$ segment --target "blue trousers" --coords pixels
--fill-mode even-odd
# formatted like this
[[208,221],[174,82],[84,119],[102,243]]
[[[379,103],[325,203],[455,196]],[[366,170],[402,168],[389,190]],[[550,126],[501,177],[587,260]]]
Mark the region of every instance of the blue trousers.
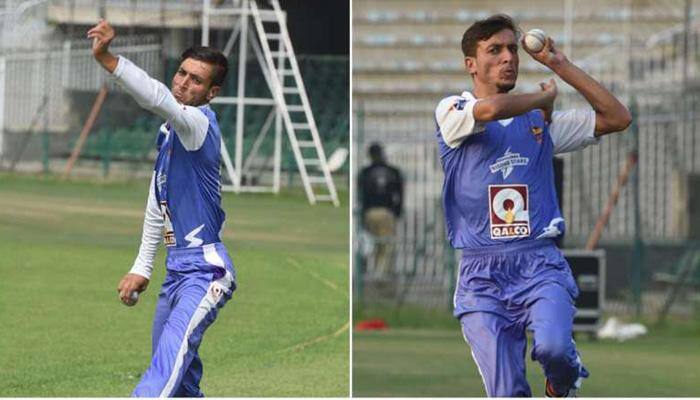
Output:
[[222,243],[216,243],[195,248],[169,249],[166,262],[167,274],[160,292],[153,323],[151,364],[132,393],[132,397],[203,397],[199,385],[203,372],[203,366],[198,354],[198,349],[205,331],[215,320],[219,310],[230,298],[236,287],[234,267]]
[[545,375],[551,382],[556,391],[562,393],[579,385],[581,378],[588,377],[588,371],[583,367],[572,337],[573,320],[575,312],[574,302],[578,292],[568,264],[554,244],[548,240],[534,240],[485,249],[468,249],[463,252],[459,277],[454,299],[455,315],[460,321],[464,337],[471,349],[472,355],[482,377],[488,397],[530,397],[532,393],[527,381],[525,360],[527,343],[526,331],[532,331],[534,340],[531,357],[542,365]]

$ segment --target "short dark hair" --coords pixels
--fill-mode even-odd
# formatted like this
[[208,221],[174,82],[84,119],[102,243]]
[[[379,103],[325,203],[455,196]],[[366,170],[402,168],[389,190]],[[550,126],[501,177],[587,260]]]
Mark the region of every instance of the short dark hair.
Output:
[[211,47],[199,46],[193,46],[184,51],[181,56],[180,63],[189,58],[207,63],[214,66],[212,80],[212,86],[222,86],[228,71],[228,61],[221,51]]
[[374,142],[369,146],[368,153],[371,159],[378,160],[383,158],[384,154],[382,145],[378,142]]
[[468,28],[463,35],[461,43],[462,51],[465,57],[475,57],[478,42],[488,39],[495,34],[505,29],[511,30],[517,37],[519,30],[510,16],[503,14],[497,14],[488,18],[477,21]]

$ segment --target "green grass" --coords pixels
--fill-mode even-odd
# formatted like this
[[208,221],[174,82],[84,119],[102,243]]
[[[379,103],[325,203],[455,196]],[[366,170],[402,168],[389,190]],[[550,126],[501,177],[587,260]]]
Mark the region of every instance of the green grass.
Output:
[[[129,269],[138,250],[148,182],[123,183],[61,182],[54,178],[0,176],[0,392],[0,396],[63,397],[71,396],[128,397],[150,360],[150,328],[158,291],[164,275],[164,248],[159,249],[153,281],[135,308],[121,306],[116,295],[117,282]],[[203,391],[208,396],[349,396],[348,275],[348,201],[338,209],[328,205],[310,206],[299,192],[277,195],[224,195],[223,204],[228,216],[224,239],[237,270],[239,287],[205,336],[200,351],[204,366]]]
[[[401,328],[380,332],[353,332],[353,395],[359,397],[485,397],[482,381],[461,334],[457,320],[453,329]],[[585,381],[579,396],[589,397],[700,397],[700,323],[695,322],[671,325],[661,328],[652,327],[649,335],[635,340],[620,343],[612,341],[593,341],[585,336],[577,337],[577,344],[585,364],[591,372],[591,377]],[[544,378],[538,363],[530,361],[528,348],[527,374],[534,395],[542,398]]]

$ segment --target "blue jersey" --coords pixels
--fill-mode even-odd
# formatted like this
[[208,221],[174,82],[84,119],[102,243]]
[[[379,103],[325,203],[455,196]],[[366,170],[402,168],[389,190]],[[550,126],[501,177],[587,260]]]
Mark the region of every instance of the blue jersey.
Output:
[[221,241],[220,236],[226,216],[221,206],[220,159],[221,136],[215,114],[209,106],[198,107],[206,116],[209,122],[205,138],[201,147],[194,151],[186,150],[174,129],[168,124],[165,130],[161,129],[158,138],[159,153],[155,165],[155,194],[165,221],[164,240],[166,246],[183,247],[196,247]]
[[[470,126],[456,128],[448,124],[451,113],[471,113],[475,99],[470,97],[453,96],[442,101],[436,113],[440,157],[445,176],[442,197],[448,238],[454,248],[475,248],[545,238],[554,238],[563,234],[565,229],[555,190],[552,159],[553,155],[553,144],[548,127],[538,109],[507,120],[495,121],[480,124],[472,120],[467,122]],[[447,129],[460,129],[470,131],[457,141],[446,140],[440,127]]]

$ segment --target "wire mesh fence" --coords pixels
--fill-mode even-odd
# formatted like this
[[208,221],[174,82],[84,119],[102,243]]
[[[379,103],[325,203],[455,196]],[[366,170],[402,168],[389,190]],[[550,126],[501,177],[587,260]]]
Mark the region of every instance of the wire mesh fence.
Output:
[[[0,44],[0,170],[62,173],[101,87],[106,84],[108,94],[91,129],[74,170],[74,174],[113,178],[138,178],[150,175],[155,154],[155,137],[162,120],[141,108],[120,90],[92,58],[91,42],[83,38],[84,27],[105,12],[118,20],[118,35],[111,45],[112,52],[128,58],[154,78],[168,85],[178,65],[180,52],[172,49],[199,43],[197,30],[201,30],[202,1],[103,1],[57,0],[28,5],[21,2],[6,2],[0,21],[3,39]],[[298,57],[299,64],[327,155],[340,148],[349,148],[349,59],[342,56],[311,55]],[[220,48],[230,47],[229,73],[221,95],[236,96],[238,46],[228,46],[234,23],[229,17],[213,21],[211,45]],[[213,104],[229,154],[235,147],[236,104]],[[272,107],[257,107],[245,114],[244,154],[256,145],[256,136]],[[259,66],[251,62],[247,63],[246,96],[262,97],[269,94]],[[267,179],[274,174],[270,162],[274,149],[270,141],[259,146],[262,161],[249,167],[251,179]],[[149,20],[150,8],[190,15],[194,22],[173,27],[157,19]],[[291,150],[283,138],[283,187],[299,184]],[[26,25],[35,25],[29,45],[16,34]],[[345,187],[349,166],[347,162],[336,172],[340,185]],[[222,6],[222,2],[213,2],[215,6]]]
[[[600,246],[622,246],[614,251],[629,252],[637,233],[646,244],[677,246],[679,253],[684,252],[690,237],[689,227],[699,222],[689,216],[689,176],[696,173],[700,155],[696,145],[698,135],[684,126],[694,126],[697,115],[694,108],[697,100],[695,95],[683,97],[691,110],[684,120],[678,111],[665,113],[641,100],[634,110],[636,126],[628,132],[603,138],[600,143],[582,151],[564,155],[562,209],[567,225],[566,247],[583,248],[609,198],[629,154],[638,146],[638,194],[632,185],[623,185],[617,204],[603,233]],[[366,148],[371,142],[380,141],[384,145],[388,162],[401,169],[405,180],[405,213],[398,223],[392,247],[394,255],[390,274],[378,275],[371,236],[362,229],[358,210],[355,215],[356,255],[359,263],[356,267],[358,299],[363,302],[388,305],[412,304],[433,308],[446,308],[450,307],[458,254],[447,243],[440,199],[443,176],[437,151],[434,122],[425,117],[421,123],[373,125],[372,132],[354,133],[355,165],[359,167],[367,164]],[[656,285],[654,273],[674,270],[675,262],[672,254],[670,259],[650,261],[643,285],[651,290],[644,298],[645,310],[652,313],[660,311],[667,285]],[[618,298],[631,295],[626,282],[616,282],[609,294]],[[620,302],[610,301],[610,309],[630,311],[632,306],[626,301]],[[363,129],[362,110],[355,113],[356,128]],[[641,229],[635,224],[635,211],[641,215]],[[628,269],[627,265],[612,263],[611,267]],[[638,211],[635,207],[635,195],[639,196]],[[692,302],[694,298],[692,294],[686,300]]]

